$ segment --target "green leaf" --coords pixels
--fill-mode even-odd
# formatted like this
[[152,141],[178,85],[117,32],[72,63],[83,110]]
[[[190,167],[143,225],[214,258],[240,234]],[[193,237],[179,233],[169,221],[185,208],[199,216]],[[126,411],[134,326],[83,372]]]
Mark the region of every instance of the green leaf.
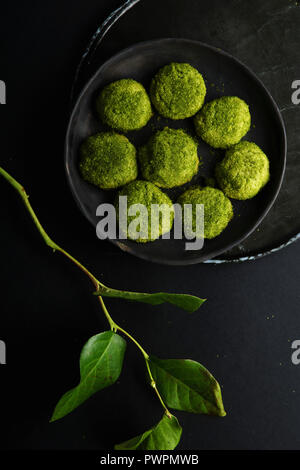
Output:
[[93,294],[104,297],[120,298],[135,301],[141,302],[153,305],[159,305],[163,303],[168,303],[176,306],[181,308],[186,311],[190,312],[194,312],[204,303],[206,299],[202,299],[198,297],[186,294],[157,293],[150,294],[146,293],[131,292],[118,290],[105,287],[101,287],[98,291]]
[[172,415],[169,417],[165,414],[158,424],[149,430],[140,435],[120,444],[115,445],[115,450],[173,450],[178,444],[180,440],[182,432],[182,429],[176,417]]
[[126,346],[126,342],[122,337],[111,331],[107,331],[91,337],[83,348],[80,357],[80,373],[81,379],[79,385],[72,389],[62,396],[55,409],[50,422],[60,419],[71,412],[95,393],[113,384],[118,378],[121,372]]
[[149,365],[158,390],[167,406],[174,409],[197,413],[222,416],[226,415],[223,405],[221,391],[219,384],[207,369],[197,362],[192,360],[183,360],[171,359],[163,360],[150,355]]

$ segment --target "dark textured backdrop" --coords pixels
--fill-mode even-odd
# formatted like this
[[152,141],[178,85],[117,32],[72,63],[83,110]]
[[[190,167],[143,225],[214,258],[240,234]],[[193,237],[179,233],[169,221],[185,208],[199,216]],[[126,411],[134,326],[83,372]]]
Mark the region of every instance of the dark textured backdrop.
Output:
[[[69,94],[74,71],[84,47],[93,30],[120,1],[29,1],[8,3],[1,8],[0,51],[0,78],[7,82],[7,105],[0,107],[0,159],[2,164],[25,184],[31,196],[31,201],[51,236],[83,262],[108,285],[131,290],[164,290],[193,293],[209,299],[198,313],[190,315],[171,307],[155,307],[112,301],[108,302],[115,319],[139,337],[146,349],[161,357],[194,358],[208,367],[222,384],[224,401],[229,416],[223,419],[176,413],[184,429],[180,449],[299,449],[300,368],[291,364],[291,341],[300,338],[299,299],[299,243],[257,262],[218,266],[200,265],[184,268],[152,265],[124,254],[108,243],[97,240],[93,229],[78,211],[67,187],[63,166],[63,140],[68,117]],[[58,254],[52,254],[42,242],[13,190],[0,181],[1,218],[1,264],[0,275],[1,297],[0,338],[7,343],[7,366],[0,366],[0,403],[1,425],[5,434],[0,447],[14,449],[110,449],[113,444],[141,432],[156,422],[161,414],[160,406],[144,379],[144,363],[133,346],[129,345],[124,368],[118,384],[101,392],[63,421],[49,425],[47,421],[58,398],[78,381],[77,359],[81,348],[88,337],[107,327],[88,282],[79,271]],[[265,80],[282,108],[289,107],[291,80],[300,79],[297,34],[300,16],[297,4],[287,0],[253,1],[142,0],[140,4],[124,17],[103,43],[103,60],[122,48],[140,40],[163,36],[178,36],[202,40],[227,50],[246,62],[255,71],[262,71],[265,64]],[[298,134],[292,132],[289,136],[295,162],[293,175],[297,173]],[[285,116],[288,129],[293,128],[297,114]],[[291,217],[297,217],[297,204],[291,208]],[[272,90],[271,73],[277,76]],[[281,44],[288,41],[284,55]],[[277,35],[279,23],[285,25]],[[252,40],[261,37],[261,43]]]

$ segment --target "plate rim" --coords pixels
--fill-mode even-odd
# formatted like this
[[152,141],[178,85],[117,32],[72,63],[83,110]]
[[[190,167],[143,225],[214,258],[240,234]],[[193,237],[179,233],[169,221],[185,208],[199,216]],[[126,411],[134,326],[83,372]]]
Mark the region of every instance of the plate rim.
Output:
[[[183,266],[192,265],[202,263],[214,263],[219,264],[233,261],[231,260],[216,260],[217,257],[230,250],[250,236],[261,223],[274,204],[278,196],[285,175],[287,155],[287,135],[284,121],[279,108],[275,100],[260,78],[245,64],[239,59],[222,49],[197,40],[184,38],[166,37],[168,38],[157,38],[152,40],[142,41],[134,44],[119,51],[101,64],[92,76],[82,88],[75,101],[69,118],[65,137],[64,150],[64,163],[67,180],[73,197],[78,207],[87,220],[95,227],[78,197],[70,176],[68,159],[69,151],[69,139],[73,120],[79,104],[86,92],[104,67],[106,67],[123,56],[136,51],[136,49],[154,45],[163,42],[167,43],[174,42],[178,42],[197,45],[210,50],[217,54],[221,54],[237,64],[249,74],[259,85],[267,96],[271,103],[281,128],[281,145],[280,152],[283,156],[283,165],[280,179],[275,192],[273,196],[255,224],[242,236],[227,246],[226,250],[220,249],[207,256],[199,254],[199,256],[192,259],[180,260],[165,260],[145,254],[139,253],[117,240],[107,239],[112,243],[125,252],[144,260],[164,265]],[[246,259],[252,259],[258,257],[252,255],[243,257]],[[236,258],[236,263],[240,260]]]

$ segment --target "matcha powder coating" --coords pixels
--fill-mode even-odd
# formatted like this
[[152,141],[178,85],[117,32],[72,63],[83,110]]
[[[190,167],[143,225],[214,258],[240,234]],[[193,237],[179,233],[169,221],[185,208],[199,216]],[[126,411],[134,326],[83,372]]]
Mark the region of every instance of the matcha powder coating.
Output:
[[[137,180],[129,184],[120,190],[115,203],[119,220],[120,230],[130,238],[138,242],[146,242],[153,241],[163,234],[169,232],[173,226],[174,215],[172,202],[169,197],[153,184],[149,182]],[[141,220],[136,229],[136,232],[141,232],[137,239],[134,234],[130,228],[130,223],[140,214],[133,215],[129,215],[128,212],[133,204],[143,204],[146,208],[148,212],[147,217],[142,215]],[[127,196],[127,205],[128,209],[127,214],[127,224],[119,219],[119,196]],[[163,205],[163,209],[161,215],[153,220],[151,216],[151,204]]]
[[227,226],[233,216],[233,210],[231,202],[223,193],[221,190],[210,187],[200,188],[202,187],[193,187],[182,194],[178,199],[178,203],[182,205],[187,204],[192,204],[192,211],[193,215],[191,224],[185,220],[185,230],[190,233],[195,232],[197,233],[196,222],[196,204],[204,204],[204,238],[211,239],[219,235]]
[[112,189],[120,187],[136,179],[138,172],[136,157],[136,149],[125,136],[111,132],[106,133],[101,133],[88,137],[81,146],[80,151],[81,157],[79,167],[83,179],[92,184],[103,189]]
[[199,165],[199,161],[197,151],[197,142],[185,132],[180,129],[174,129],[166,128],[152,136],[146,145],[139,150],[138,157],[140,162],[142,177],[163,188],[170,188],[178,186],[190,181],[197,172]]
[[215,148],[228,148],[233,145],[238,143],[250,129],[251,122],[251,118],[248,105],[241,99],[237,97],[226,96],[214,100],[204,105],[200,112],[195,116],[194,121],[197,134],[208,144]]
[[152,102],[159,113],[164,117],[176,120],[188,118],[197,113],[203,105],[206,93],[206,88],[204,80],[201,74],[193,67],[189,64],[183,63],[172,63],[160,69],[152,81],[150,89],[150,94]]
[[114,129],[125,132],[141,129],[146,125],[152,116],[152,112],[151,103],[147,93],[143,85],[136,81],[131,79],[124,79],[114,82],[106,86],[101,92],[96,101],[96,107],[99,115],[103,123]]
[[265,185],[269,180],[270,176],[269,171],[269,160],[262,150],[254,143],[246,141],[242,141],[227,151],[224,159],[216,166],[216,176],[219,186],[228,197],[240,200],[245,200],[254,197]]

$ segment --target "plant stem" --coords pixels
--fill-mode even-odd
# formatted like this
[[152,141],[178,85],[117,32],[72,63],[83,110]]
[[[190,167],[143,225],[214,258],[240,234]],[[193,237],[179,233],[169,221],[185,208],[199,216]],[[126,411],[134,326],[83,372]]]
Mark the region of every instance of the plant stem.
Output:
[[147,359],[145,358],[146,365],[149,376],[151,381],[151,385],[155,392],[161,404],[165,410],[165,412],[169,418],[172,418],[172,416],[165,404],[156,386],[156,383],[153,377],[149,364],[149,358]]
[[48,235],[42,226],[37,217],[29,201],[29,197],[26,192],[23,186],[19,183],[8,173],[0,166],[0,173],[17,191],[21,197],[32,219],[45,242],[48,246],[52,248],[54,252],[59,251],[60,252],[69,259],[86,274],[97,288],[100,286],[105,287],[101,282],[97,280],[93,274],[89,272],[87,268],[86,268],[77,260],[62,248],[53,241]]
[[107,309],[102,297],[98,296],[103,311],[110,325],[112,331],[116,331],[116,325],[115,323],[111,317]]
[[[14,187],[21,197],[30,215],[40,234],[48,246],[52,248],[54,252],[58,251],[64,255],[85,273],[98,291],[100,287],[106,288],[106,286],[99,281],[90,271],[71,255],[53,241],[48,235],[39,221],[29,201],[29,197],[26,192],[23,186],[19,183],[8,173],[0,166],[0,174]],[[156,384],[153,378],[149,364],[149,356],[139,343],[126,331],[115,323],[109,313],[101,296],[98,296],[100,304],[112,331],[116,332],[119,330],[131,340],[139,349],[142,353],[145,360],[148,373],[150,378],[151,384],[155,391],[168,417],[171,418],[171,414],[164,403],[156,387]]]
[[120,331],[124,334],[139,348],[142,353],[142,354],[146,361],[149,359],[149,356],[139,343],[125,330],[119,326],[115,324],[116,329]]
[[114,325],[116,329],[116,331],[120,331],[128,337],[140,350],[145,360],[147,371],[150,378],[150,384],[151,386],[154,390],[156,394],[168,417],[171,418],[172,416],[165,404],[156,386],[156,383],[153,377],[149,364],[149,356],[147,353],[137,341],[125,330],[116,324],[114,322]]

